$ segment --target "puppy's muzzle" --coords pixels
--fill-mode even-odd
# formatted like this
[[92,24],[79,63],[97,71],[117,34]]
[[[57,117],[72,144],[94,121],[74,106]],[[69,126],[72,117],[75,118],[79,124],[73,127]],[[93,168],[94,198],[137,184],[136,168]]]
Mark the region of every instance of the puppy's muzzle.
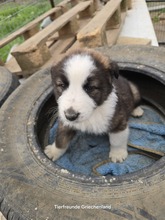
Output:
[[64,112],[66,119],[70,121],[75,121],[78,117],[80,114],[80,113],[75,111],[73,108],[70,108],[65,111]]

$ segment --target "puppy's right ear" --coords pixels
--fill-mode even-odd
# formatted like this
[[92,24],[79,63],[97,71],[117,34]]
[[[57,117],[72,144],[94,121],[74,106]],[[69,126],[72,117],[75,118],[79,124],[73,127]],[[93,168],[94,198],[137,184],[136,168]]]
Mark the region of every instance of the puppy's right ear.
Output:
[[110,71],[113,77],[114,76],[116,78],[120,77],[119,76],[119,68],[117,63],[113,61],[111,61],[110,64]]

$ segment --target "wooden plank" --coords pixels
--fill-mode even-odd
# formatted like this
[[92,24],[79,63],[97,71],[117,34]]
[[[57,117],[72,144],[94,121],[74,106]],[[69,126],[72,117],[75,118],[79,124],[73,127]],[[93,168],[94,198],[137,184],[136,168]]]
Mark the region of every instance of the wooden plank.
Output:
[[129,9],[133,8],[132,7],[132,0],[127,0],[128,8]]
[[86,2],[81,2],[59,17],[48,26],[24,42],[15,49],[12,53],[12,54],[16,59],[20,66],[22,70],[30,69],[35,68],[42,66],[45,62],[51,58],[51,55],[48,48],[46,44],[47,39],[53,35],[54,33],[58,31],[68,23],[72,21],[78,13],[86,9],[91,6],[91,1],[84,1]]
[[52,57],[56,57],[55,55],[61,54],[66,52],[68,48],[70,48],[74,43],[76,39],[75,36],[70,36],[72,37],[68,37],[60,39],[50,48],[50,50]]
[[36,34],[39,30],[39,26],[38,25],[34,27],[29,30],[26,30],[23,34],[23,36],[25,40]]
[[121,15],[121,21],[120,26],[116,29],[107,30],[106,33],[107,38],[108,46],[112,46],[112,45],[116,44],[118,38],[124,23],[126,15],[126,12],[122,12]]
[[89,1],[85,1],[87,2],[82,2],[77,5],[64,14],[62,15],[54,21],[48,26],[44,29],[42,30],[34,36],[29,39],[20,45],[16,48],[15,53],[21,51],[25,52],[29,52],[30,50],[34,50],[35,48],[36,47],[41,44],[44,44],[49,37],[50,37],[56,32],[68,23],[71,19],[75,17],[75,15],[79,13],[79,12],[84,10],[92,3]]
[[121,5],[121,11],[123,12],[127,11],[128,7],[128,0],[122,0]]
[[76,42],[67,50],[67,53],[69,53],[74,50],[81,48],[83,48],[83,44],[81,43],[77,40],[78,41],[74,41]]
[[5,64],[4,68],[5,66],[8,70],[17,75],[22,75],[22,71],[15,58],[13,57],[6,63]]
[[78,22],[76,16],[76,15],[69,21],[71,22],[67,22],[64,26],[59,29],[58,34],[59,32],[59,37],[67,36],[68,35],[73,35],[77,33],[78,26]]
[[120,5],[118,8],[109,20],[106,25],[106,30],[111,29],[115,29],[120,27],[121,21],[121,10]]
[[26,31],[30,31],[32,29],[36,27],[36,24],[37,26],[39,22],[40,22],[45,18],[54,13],[56,13],[62,10],[61,9],[60,7],[59,7],[55,7],[57,8],[54,8],[45,13],[37,18],[33,21],[29,23],[13,33],[1,40],[0,41],[0,48],[1,48],[10,42],[26,32]]
[[115,12],[119,6],[122,1],[123,0],[111,0],[103,7],[101,11],[99,11],[91,21],[77,34],[77,39],[85,45],[83,46],[93,47],[105,45],[107,44],[107,40],[105,34],[105,28],[107,23]]
[[73,45],[76,39],[74,36],[70,36],[72,37],[68,37],[60,39],[50,48],[50,51],[52,56],[50,60],[46,63],[45,62],[44,67],[46,67],[52,65],[52,63],[58,62],[65,54],[65,53],[68,49],[69,48]]
[[[43,67],[46,67],[52,65],[55,61],[56,58],[56,62],[60,60],[61,59],[65,56],[65,54],[71,51],[79,48],[83,48],[83,44],[78,41],[77,41],[75,37],[69,37],[67,38],[59,39],[50,49],[51,55],[52,55],[50,59],[45,63]],[[79,30],[83,28],[90,20],[90,18],[84,18],[79,20]],[[55,60],[54,58],[55,56]],[[66,50],[66,53],[65,52]]]
[[47,40],[46,44],[48,48],[52,46],[59,38],[59,37],[58,33],[56,33],[49,38]]
[[117,41],[117,44],[124,45],[151,45],[151,39],[139,38],[125,37],[119,37]]
[[[1,48],[18,37],[26,32],[28,32],[32,29],[37,27],[40,22],[46,18],[46,17],[51,16],[52,20],[53,20],[65,12],[70,8],[74,6],[78,3],[78,0],[65,0],[60,3],[54,8],[51,9],[40,16],[38,17],[34,20],[25,25],[21,28],[16,31],[8,36],[7,35],[4,39],[0,40],[0,48]],[[32,36],[34,34],[32,34],[28,36]]]

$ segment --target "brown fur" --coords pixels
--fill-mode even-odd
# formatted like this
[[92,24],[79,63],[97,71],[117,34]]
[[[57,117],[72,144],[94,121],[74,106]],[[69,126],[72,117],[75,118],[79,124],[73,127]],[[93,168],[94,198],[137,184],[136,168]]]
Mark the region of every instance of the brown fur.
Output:
[[127,125],[128,119],[131,114],[133,110],[136,106],[136,102],[138,102],[141,100],[135,100],[131,89],[129,83],[126,79],[121,76],[118,76],[120,77],[116,80],[114,80],[114,83],[116,90],[118,98],[118,101],[116,107],[115,113],[112,121],[111,128],[111,132],[116,132],[121,131],[125,129]]

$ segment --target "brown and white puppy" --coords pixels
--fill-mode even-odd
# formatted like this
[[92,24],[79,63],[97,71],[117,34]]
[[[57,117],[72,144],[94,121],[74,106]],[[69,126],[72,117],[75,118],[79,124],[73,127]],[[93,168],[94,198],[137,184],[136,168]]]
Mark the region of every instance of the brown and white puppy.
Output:
[[109,60],[109,58],[96,51],[88,49],[83,49],[71,53],[65,57],[56,65],[52,67],[51,71],[52,79],[55,95],[58,105],[59,122],[55,141],[52,145],[48,145],[45,149],[45,153],[52,161],[56,160],[65,153],[71,140],[74,136],[77,130],[90,133],[99,134],[103,134],[107,133],[109,135],[110,145],[110,151],[109,156],[113,162],[121,162],[127,158],[127,144],[129,132],[128,123],[128,119],[132,112],[136,116],[140,116],[143,114],[143,110],[139,107],[137,107],[140,101],[140,95],[138,90],[135,85],[120,76],[117,64]]

